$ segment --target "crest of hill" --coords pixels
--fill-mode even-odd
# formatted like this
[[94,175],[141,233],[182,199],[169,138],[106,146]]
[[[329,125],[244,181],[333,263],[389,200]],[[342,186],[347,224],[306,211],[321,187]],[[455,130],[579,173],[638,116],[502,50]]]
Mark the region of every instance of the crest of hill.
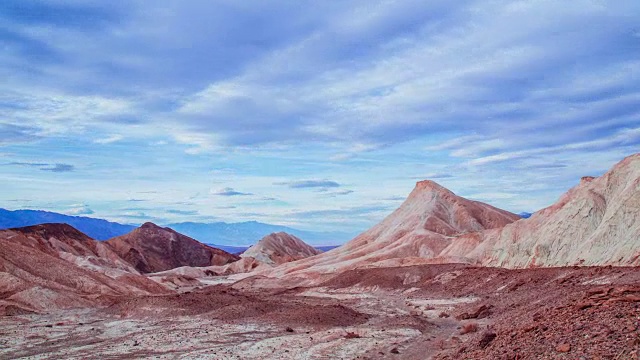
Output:
[[181,234],[169,228],[163,228],[151,223],[145,223],[140,227],[127,234],[109,240],[105,243],[121,257],[139,271],[143,273],[150,273],[164,271],[184,266],[199,267],[218,265],[225,265],[237,261],[239,257],[224,251],[201,243],[196,240]]
[[263,263],[271,265],[278,265],[289,262],[298,260],[320,254],[321,252],[295,236],[282,232],[269,234],[263,238],[256,244],[248,249],[240,256],[243,258],[251,257]]

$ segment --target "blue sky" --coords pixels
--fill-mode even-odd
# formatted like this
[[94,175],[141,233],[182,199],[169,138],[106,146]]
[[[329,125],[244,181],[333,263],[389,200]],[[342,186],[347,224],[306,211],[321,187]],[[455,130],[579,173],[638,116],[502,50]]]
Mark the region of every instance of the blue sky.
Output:
[[119,2],[2,0],[0,10],[0,206],[11,209],[36,208],[127,222],[224,221],[256,220],[314,230],[364,230],[398,206],[418,180],[430,178],[464,196],[517,212],[532,211],[551,204],[583,175],[599,175],[620,159],[640,149],[640,1],[527,1],[135,1]]

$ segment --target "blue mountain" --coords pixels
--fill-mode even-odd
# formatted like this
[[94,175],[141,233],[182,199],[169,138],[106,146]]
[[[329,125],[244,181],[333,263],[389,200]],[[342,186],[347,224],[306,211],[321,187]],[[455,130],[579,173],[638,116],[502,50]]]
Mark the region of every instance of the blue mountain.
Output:
[[[310,244],[323,245],[334,245],[343,243],[353,238],[356,234],[337,232],[317,232],[300,230],[284,226],[262,223],[254,221],[230,223],[221,222],[211,223],[203,223],[187,222],[162,225],[200,241],[233,253],[242,252],[268,234],[283,231],[295,235]],[[106,220],[79,216],[71,216],[58,213],[38,210],[18,210],[12,211],[0,208],[0,229],[30,226],[45,223],[65,223],[70,225],[97,240],[105,240],[131,232],[138,225],[123,224],[112,222]]]
[[86,217],[72,216],[57,213],[38,210],[18,210],[12,211],[4,209],[0,209],[0,229],[22,227],[47,223],[65,223],[72,226],[91,237],[97,240],[105,240],[128,233],[137,227],[133,225],[125,225],[105,220]]
[[332,245],[341,244],[351,239],[357,234],[353,233],[335,232],[317,232],[300,230],[284,226],[268,224],[254,221],[231,223],[220,222],[210,223],[200,223],[188,222],[168,224],[166,226],[186,235],[208,244],[228,245],[237,246],[249,246],[254,244],[263,237],[271,233],[278,232],[286,232],[298,237],[311,245]]
[[522,212],[518,214],[521,218],[528,218],[532,216],[532,213],[524,212]]

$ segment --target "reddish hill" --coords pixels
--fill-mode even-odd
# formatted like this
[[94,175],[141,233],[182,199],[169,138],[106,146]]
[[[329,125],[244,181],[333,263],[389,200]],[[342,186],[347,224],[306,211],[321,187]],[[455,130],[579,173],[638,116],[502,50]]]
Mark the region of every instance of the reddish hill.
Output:
[[99,305],[103,296],[118,296],[138,294],[153,294],[164,293],[168,290],[147,278],[140,275],[102,243],[95,241],[68,225],[64,224],[45,224],[29,227],[0,231],[0,314],[8,311],[36,311]]
[[208,246],[168,228],[163,228],[151,223],[146,223],[140,227],[125,235],[108,240],[106,244],[121,257],[142,273],[150,273],[168,270],[183,266],[202,267],[216,265],[223,265],[237,261],[239,257],[219,249]]

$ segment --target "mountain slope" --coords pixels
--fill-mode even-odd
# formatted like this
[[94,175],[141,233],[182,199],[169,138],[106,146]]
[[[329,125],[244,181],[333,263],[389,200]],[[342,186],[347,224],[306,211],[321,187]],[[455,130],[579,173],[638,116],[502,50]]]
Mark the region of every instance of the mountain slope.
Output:
[[278,267],[269,276],[280,276],[285,273],[309,269],[315,272],[332,272],[367,266],[396,266],[413,262],[416,258],[429,259],[437,257],[439,253],[449,246],[456,236],[486,229],[500,228],[521,218],[519,216],[483,203],[462,198],[434,182],[426,180],[417,183],[414,189],[402,205],[380,223],[342,246],[317,256]]
[[240,255],[243,259],[250,257],[269,265],[277,265],[317,255],[323,252],[312,247],[293,235],[282,232],[269,234],[263,238],[256,244]]
[[147,273],[163,271],[183,266],[201,267],[215,265],[224,265],[238,260],[239,258],[222,250],[208,246],[168,228],[163,228],[151,223],[147,223],[127,234],[109,240],[105,243],[124,259],[142,273]]
[[551,206],[535,213],[531,217],[506,226],[502,229],[464,236],[454,241],[441,255],[463,258],[467,261],[489,266],[517,268],[541,266],[594,265],[640,265],[640,154],[635,154],[624,159],[600,178],[583,177],[580,184],[570,190]]
[[125,225],[100,219],[76,216],[72,216],[51,212],[36,210],[17,210],[13,211],[0,209],[0,229],[16,228],[36,225],[48,223],[64,223],[72,226],[96,240],[104,240],[125,234],[135,229],[135,226],[129,225]]

